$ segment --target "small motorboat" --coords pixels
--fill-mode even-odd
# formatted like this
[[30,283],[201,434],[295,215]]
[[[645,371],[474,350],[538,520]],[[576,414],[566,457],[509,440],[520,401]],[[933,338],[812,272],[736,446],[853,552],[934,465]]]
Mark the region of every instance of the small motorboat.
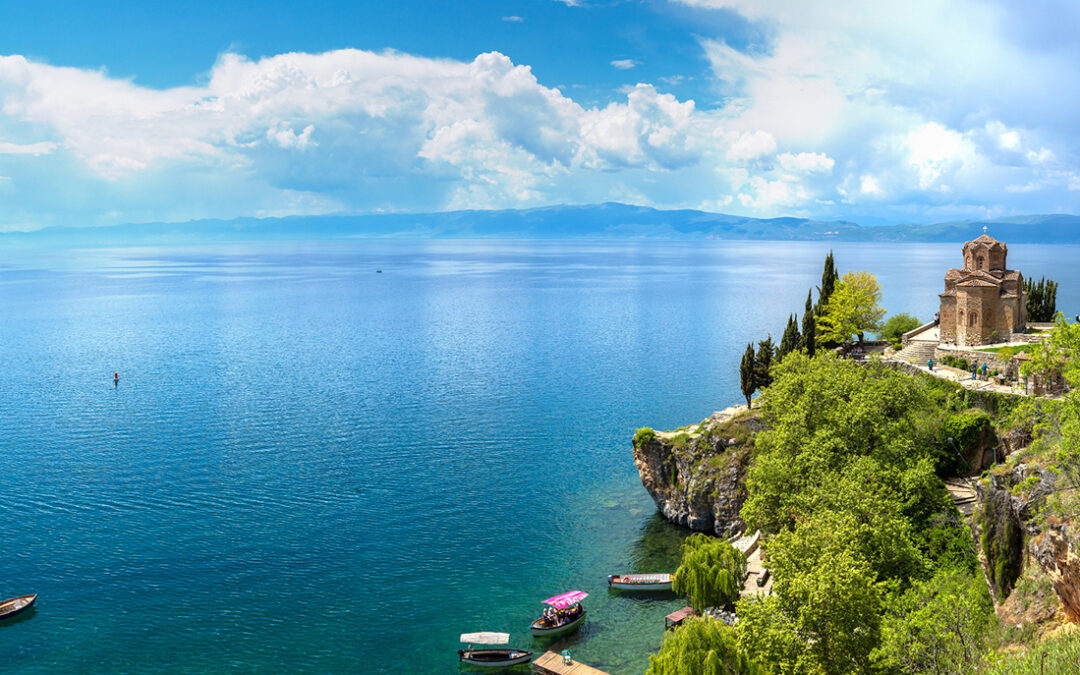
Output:
[[672,591],[672,575],[665,573],[660,574],[632,574],[608,575],[609,588],[623,590],[646,591]]
[[534,637],[553,638],[568,634],[576,630],[585,622],[586,612],[581,603],[589,594],[575,590],[544,600],[544,604],[550,605],[553,609],[544,611],[544,615],[534,621],[530,625],[530,631]]
[[504,645],[509,643],[509,634],[488,632],[461,634],[460,640],[468,644],[468,649],[458,650],[460,662],[476,666],[487,667],[506,667],[528,663],[532,660],[533,652],[519,649],[503,648],[492,648],[474,649],[472,644],[489,645]]
[[18,615],[32,606],[36,600],[38,594],[21,596],[0,602],[0,620],[12,617]]

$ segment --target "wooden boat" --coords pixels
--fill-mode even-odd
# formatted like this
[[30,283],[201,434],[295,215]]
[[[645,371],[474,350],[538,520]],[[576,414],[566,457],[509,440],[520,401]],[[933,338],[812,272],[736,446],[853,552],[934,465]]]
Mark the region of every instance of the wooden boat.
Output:
[[556,610],[553,621],[544,615],[530,623],[530,631],[534,637],[551,638],[562,636],[577,630],[584,623],[586,616],[585,608],[579,603],[589,594],[579,591],[571,591],[548,599],[543,602]]
[[494,648],[474,649],[472,644],[493,645],[506,645],[509,640],[509,634],[501,633],[482,632],[463,634],[459,637],[461,641],[468,643],[468,649],[458,650],[460,662],[476,666],[487,667],[507,667],[531,662],[533,656],[533,652],[525,650],[506,648]]
[[6,619],[18,615],[32,606],[36,600],[38,594],[21,596],[0,602],[0,619]]
[[662,573],[664,574],[634,574],[608,575],[609,588],[623,590],[646,591],[672,591],[672,574]]

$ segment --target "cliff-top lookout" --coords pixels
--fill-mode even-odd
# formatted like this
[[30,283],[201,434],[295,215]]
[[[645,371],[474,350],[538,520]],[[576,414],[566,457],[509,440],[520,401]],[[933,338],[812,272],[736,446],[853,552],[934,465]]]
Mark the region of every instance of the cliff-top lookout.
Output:
[[963,268],[949,269],[945,276],[945,290],[940,295],[939,335],[942,343],[970,346],[1009,341],[1012,333],[1025,330],[1026,304],[1022,275],[1019,271],[1006,269],[1007,245],[984,234],[963,245]]

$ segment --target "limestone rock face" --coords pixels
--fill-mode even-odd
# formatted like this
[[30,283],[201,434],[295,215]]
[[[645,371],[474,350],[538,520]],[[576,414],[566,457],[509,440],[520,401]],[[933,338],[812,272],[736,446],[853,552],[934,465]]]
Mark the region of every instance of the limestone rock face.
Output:
[[746,498],[745,477],[753,452],[753,435],[764,427],[760,414],[747,412],[746,406],[736,406],[717,413],[700,423],[674,432],[639,433],[634,442],[634,460],[643,484],[656,503],[661,513],[670,521],[695,530],[723,535],[745,529],[738,514]]
[[1077,545],[1077,541],[1079,533],[1066,524],[1058,523],[1049,526],[1032,544],[1031,548],[1041,568],[1047,573],[1062,604],[1062,609],[1067,618],[1072,621],[1080,621],[1080,554]]

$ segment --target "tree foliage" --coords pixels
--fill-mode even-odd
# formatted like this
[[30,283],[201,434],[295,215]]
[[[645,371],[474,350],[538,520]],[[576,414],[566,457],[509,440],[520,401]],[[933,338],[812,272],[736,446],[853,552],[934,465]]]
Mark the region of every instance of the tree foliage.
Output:
[[1058,436],[1057,443],[1056,460],[1059,468],[1072,486],[1080,489],[1080,324],[1068,322],[1062,314],[1058,313],[1055,324],[1047,340],[1037,344],[1030,353],[1031,360],[1022,366],[1021,371],[1024,375],[1040,377],[1048,380],[1061,376],[1069,387],[1053,417],[1053,430]]
[[906,313],[900,313],[889,317],[882,326],[880,332],[880,338],[893,343],[899,342],[904,334],[917,328],[921,325],[918,319],[911,315]]
[[757,388],[755,374],[756,357],[752,343],[748,343],[740,364],[740,384],[741,390],[746,400],[748,409],[752,406],[752,397]]
[[745,523],[768,534],[764,545],[774,576],[774,599],[739,601],[738,643],[754,658],[782,673],[875,673],[881,671],[883,631],[891,604],[913,585],[934,576],[944,565],[972,579],[975,569],[972,539],[963,529],[942,482],[935,472],[951,404],[941,384],[909,377],[880,365],[858,365],[826,353],[815,358],[794,352],[773,368],[774,380],[761,399],[768,428],[755,436],[756,459],[747,479],[748,497],[741,512]]
[[831,249],[825,260],[822,276],[822,283],[819,289],[819,298],[814,313],[819,317],[823,314],[824,309],[835,290],[836,284],[840,277],[836,270],[835,262],[833,253]]
[[1058,286],[1057,282],[1042,277],[1039,282],[1035,282],[1031,279],[1026,279],[1024,283],[1024,291],[1027,297],[1026,304],[1026,322],[1046,322],[1053,321],[1056,313],[1056,298]]
[[816,350],[816,322],[811,299],[812,291],[808,291],[802,323],[802,330],[800,346],[809,356],[814,357]]
[[659,652],[651,657],[647,675],[765,675],[768,671],[757,664],[739,647],[733,630],[722,622],[708,618],[689,620],[677,629],[666,634]]
[[800,348],[801,338],[799,331],[797,316],[791,315],[780,342],[777,351],[777,360],[781,360],[789,353],[796,351]]
[[746,560],[742,553],[724,540],[697,533],[685,539],[682,561],[672,580],[672,587],[675,592],[687,596],[692,607],[699,611],[708,607],[720,607],[731,608],[738,597],[745,576]]
[[841,344],[851,341],[856,335],[861,339],[864,332],[877,330],[886,311],[880,305],[881,290],[875,276],[865,271],[855,271],[844,274],[825,304],[818,322],[816,339],[819,345]]
[[879,664],[902,673],[930,673],[944,675],[974,671],[979,664],[988,628],[993,620],[993,604],[985,584],[970,573],[947,568],[940,570],[933,578],[916,582],[911,588],[891,599],[882,624],[882,644],[874,655]]
[[775,349],[770,335],[766,339],[759,342],[756,356],[754,372],[755,386],[760,390],[770,385],[772,381],[771,371]]

